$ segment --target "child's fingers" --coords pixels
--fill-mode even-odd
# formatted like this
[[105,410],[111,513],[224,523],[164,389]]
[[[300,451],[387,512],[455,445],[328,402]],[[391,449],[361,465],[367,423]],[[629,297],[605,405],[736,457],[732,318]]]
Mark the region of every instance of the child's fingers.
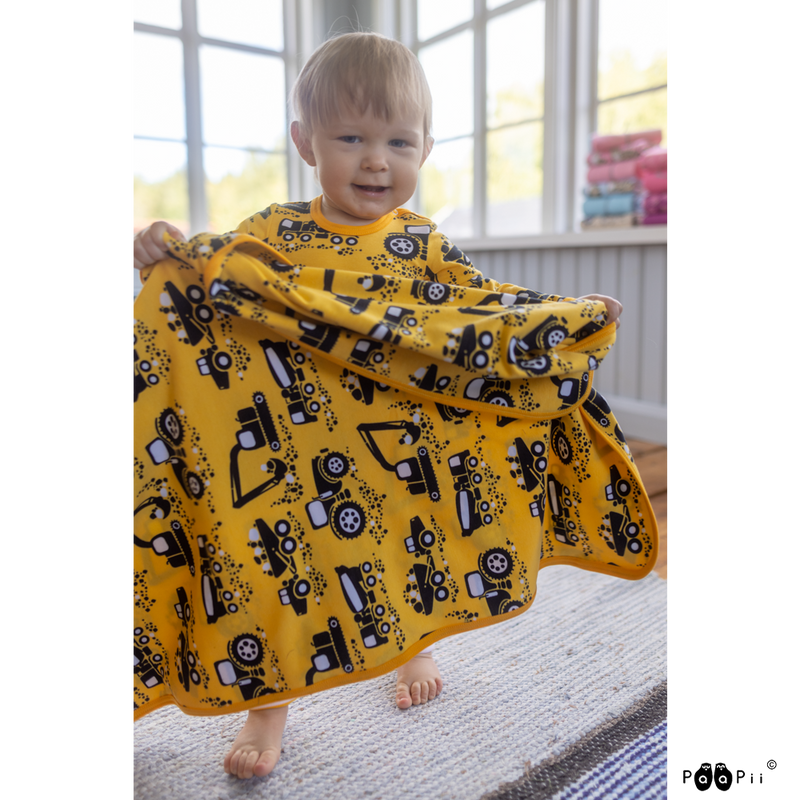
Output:
[[608,323],[616,322],[618,328],[619,324],[618,320],[623,310],[622,304],[614,298],[597,294],[592,294],[584,296],[578,299],[599,301],[603,302],[606,307],[608,315]]
[[134,238],[134,267],[139,270],[164,258],[167,253],[167,245],[163,240],[165,231],[173,237],[182,241],[186,241],[182,232],[174,226],[164,221],[158,221],[136,234]]
[[181,230],[172,225],[168,223],[165,223],[166,229],[172,237],[177,239],[181,241],[186,241],[185,237]]
[[135,268],[140,269],[164,258],[167,249],[165,244],[159,240],[154,239],[149,231],[145,231],[134,240],[134,264]]

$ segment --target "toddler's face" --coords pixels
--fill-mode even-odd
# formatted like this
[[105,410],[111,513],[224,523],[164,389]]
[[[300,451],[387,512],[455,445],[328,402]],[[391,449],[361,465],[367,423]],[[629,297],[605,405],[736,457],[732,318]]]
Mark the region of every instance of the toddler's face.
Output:
[[296,121],[292,126],[292,137],[301,155],[307,163],[317,168],[318,179],[323,189],[322,212],[329,221],[344,225],[366,225],[407,202],[415,191],[419,170],[430,151],[432,140],[424,141],[422,119],[415,116],[400,116],[388,122],[368,111],[363,114],[347,110],[338,118],[314,131],[309,140],[303,136]]

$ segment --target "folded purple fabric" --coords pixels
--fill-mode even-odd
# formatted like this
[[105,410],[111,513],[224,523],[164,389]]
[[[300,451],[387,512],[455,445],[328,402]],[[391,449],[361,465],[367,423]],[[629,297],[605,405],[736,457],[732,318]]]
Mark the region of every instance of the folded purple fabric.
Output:
[[641,224],[646,225],[656,225],[667,224],[667,214],[665,213],[663,214],[654,214],[645,216],[641,221]]
[[667,194],[665,191],[664,193],[650,194],[644,197],[643,204],[644,215],[667,214]]

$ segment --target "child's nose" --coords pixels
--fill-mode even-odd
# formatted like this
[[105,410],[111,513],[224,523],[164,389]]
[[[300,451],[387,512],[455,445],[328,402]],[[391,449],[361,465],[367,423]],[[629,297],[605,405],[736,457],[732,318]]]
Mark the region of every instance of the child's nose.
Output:
[[371,171],[381,171],[387,169],[387,162],[385,154],[382,148],[369,148],[364,154],[362,161],[362,168]]

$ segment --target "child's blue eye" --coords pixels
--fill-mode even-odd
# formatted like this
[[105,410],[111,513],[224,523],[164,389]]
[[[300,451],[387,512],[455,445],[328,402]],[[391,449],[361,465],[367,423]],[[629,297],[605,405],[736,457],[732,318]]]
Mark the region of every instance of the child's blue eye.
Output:
[[401,148],[406,146],[407,142],[405,140],[395,139],[396,140],[392,140],[388,143],[393,147],[397,147]]
[[354,135],[349,135],[345,136],[339,137],[343,142],[348,143],[355,143],[358,141],[358,137]]

